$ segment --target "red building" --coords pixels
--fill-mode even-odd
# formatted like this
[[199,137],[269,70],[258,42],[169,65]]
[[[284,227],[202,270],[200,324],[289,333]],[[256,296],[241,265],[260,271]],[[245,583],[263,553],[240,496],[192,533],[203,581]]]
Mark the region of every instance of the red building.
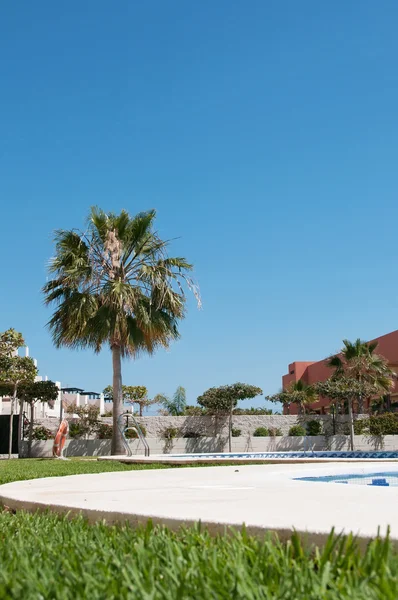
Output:
[[[329,378],[333,371],[327,365],[329,357],[317,362],[294,362],[289,365],[289,369],[287,374],[283,376],[282,381],[283,390],[287,388],[294,382],[301,380],[308,384],[313,384],[320,381],[324,381]],[[379,355],[385,356],[390,366],[398,375],[398,330],[390,333],[371,341],[379,343],[375,351]],[[330,401],[325,398],[311,405],[311,410],[317,411],[321,414],[327,414]],[[398,402],[398,381],[395,381],[395,387],[391,393],[391,402]],[[298,410],[297,406],[292,404],[289,409],[290,414],[297,414]],[[284,415],[288,412],[287,407],[284,407]]]

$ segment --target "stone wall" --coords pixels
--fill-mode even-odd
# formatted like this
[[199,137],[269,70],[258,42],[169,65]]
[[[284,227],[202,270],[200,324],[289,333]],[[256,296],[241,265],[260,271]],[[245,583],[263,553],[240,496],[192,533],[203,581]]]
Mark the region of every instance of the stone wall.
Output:
[[[256,438],[249,436],[232,439],[232,452],[269,452],[296,451],[349,450],[349,436],[337,435],[338,436],[294,437],[289,436]],[[174,454],[228,452],[228,439],[223,436],[186,439],[178,438],[170,441],[166,441],[160,438],[148,438],[151,455],[162,454]],[[110,440],[88,440],[75,439],[65,441],[65,456],[91,456],[110,455],[111,445]],[[384,450],[390,451],[398,449],[398,436],[385,436],[381,438],[366,436],[355,436],[355,449],[359,451]],[[34,441],[32,447],[32,457],[51,457],[53,440],[46,441]],[[144,455],[144,448],[138,439],[129,443],[134,455]],[[27,456],[28,443],[22,441],[21,456]]]
[[[207,437],[219,436],[223,437],[228,435],[228,417],[196,416],[173,417],[155,416],[146,416],[144,417],[136,417],[137,421],[145,427],[148,438],[162,438],[165,429],[174,428],[179,431],[179,438],[188,433],[192,433]],[[233,427],[241,430],[241,437],[251,436],[258,427],[272,428],[281,430],[282,435],[286,436],[293,425],[302,424],[306,421],[315,420],[322,421],[324,434],[333,435],[333,423],[330,415],[321,416],[315,415],[309,415],[304,418],[296,415],[238,415],[233,417]],[[347,433],[348,416],[340,416],[336,425],[336,433]],[[36,421],[55,432],[59,422],[57,418],[48,418]],[[112,418],[107,417],[99,419],[104,423],[112,424]],[[363,415],[358,418],[367,416]]]

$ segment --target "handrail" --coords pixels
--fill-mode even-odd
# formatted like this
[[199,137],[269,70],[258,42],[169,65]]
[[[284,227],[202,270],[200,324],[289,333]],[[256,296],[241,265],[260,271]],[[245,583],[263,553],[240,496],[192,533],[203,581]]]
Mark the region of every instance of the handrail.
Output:
[[[119,430],[121,434],[124,446],[126,450],[128,456],[132,456],[132,451],[125,435],[125,432],[129,430],[135,430],[140,440],[144,446],[144,452],[145,456],[150,456],[150,449],[147,441],[138,423],[135,418],[132,414],[127,412],[128,413],[123,413],[119,416],[117,421]],[[123,426],[122,421],[125,417],[129,418],[133,421],[133,425]]]

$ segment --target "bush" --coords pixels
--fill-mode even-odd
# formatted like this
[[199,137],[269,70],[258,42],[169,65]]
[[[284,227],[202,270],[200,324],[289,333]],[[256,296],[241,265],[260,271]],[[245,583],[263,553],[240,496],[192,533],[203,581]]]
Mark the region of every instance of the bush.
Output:
[[310,420],[306,425],[307,431],[307,435],[310,436],[317,436],[321,435],[322,427],[322,422],[318,420]]
[[[135,429],[130,429],[126,431],[125,435],[126,439],[138,439],[138,435]],[[144,437],[146,437],[147,432],[146,428],[142,425],[139,424],[140,429]]]
[[184,414],[186,416],[201,416],[206,414],[206,410],[199,406],[195,406],[189,405],[185,407]]
[[263,427],[259,427],[254,431],[253,436],[256,437],[268,437],[269,435],[269,431],[267,428]]
[[86,430],[82,423],[78,422],[71,422],[69,425],[69,437],[73,439],[75,438],[79,438],[83,437],[86,433]]
[[177,428],[171,427],[167,427],[169,428],[164,429],[162,433],[162,437],[167,440],[170,440],[178,437],[179,431]]
[[183,434],[183,438],[192,439],[196,439],[201,437],[203,436],[199,433],[194,431],[188,431]]
[[108,424],[102,423],[98,425],[97,434],[98,439],[111,439],[113,434],[113,426]]
[[280,428],[276,428],[273,427],[269,428],[269,436],[275,437],[276,436],[282,436],[283,434],[281,429]]
[[383,435],[398,435],[398,413],[386,413],[376,416],[372,416],[368,419],[366,419],[369,429],[370,435],[378,436]]
[[236,428],[232,428],[231,433],[232,437],[240,437],[241,435],[241,429]]
[[43,426],[38,426],[33,428],[32,439],[35,440],[40,440],[45,441],[54,437],[54,433],[49,429]]
[[110,410],[106,410],[102,415],[101,413],[101,417],[112,417],[113,415],[113,411],[111,408]]
[[301,437],[306,435],[306,430],[300,425],[295,425],[291,427],[288,434],[290,436]]

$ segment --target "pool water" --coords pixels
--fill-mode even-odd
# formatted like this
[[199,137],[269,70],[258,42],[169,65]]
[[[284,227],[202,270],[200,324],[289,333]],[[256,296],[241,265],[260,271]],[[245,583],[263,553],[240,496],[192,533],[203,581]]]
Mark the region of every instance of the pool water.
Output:
[[325,476],[296,478],[294,479],[300,481],[323,482],[345,484],[363,485],[381,487],[398,487],[398,471],[394,472],[366,473],[330,475]]
[[265,459],[282,459],[289,458],[293,459],[302,458],[324,458],[331,459],[335,458],[374,459],[398,459],[398,451],[312,451],[290,451],[268,452],[221,453],[216,453],[212,452],[208,453],[178,454],[169,454],[173,458],[188,458],[188,457],[212,459],[237,459],[242,458]]

